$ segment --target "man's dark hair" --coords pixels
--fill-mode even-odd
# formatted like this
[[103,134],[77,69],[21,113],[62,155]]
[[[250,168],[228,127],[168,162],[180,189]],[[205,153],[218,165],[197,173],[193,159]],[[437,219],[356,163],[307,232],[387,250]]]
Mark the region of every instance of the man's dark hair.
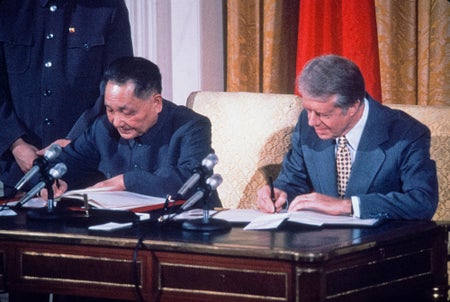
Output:
[[162,93],[162,81],[161,74],[157,65],[144,58],[138,57],[122,57],[112,62],[105,71],[103,78],[104,83],[111,81],[120,84],[124,84],[131,80],[135,85],[134,95],[141,99],[145,99],[155,93]]
[[324,55],[310,60],[305,66],[299,78],[298,83],[299,92],[306,95],[317,98],[326,98],[334,95],[338,95],[336,106],[342,108],[348,108],[358,100],[362,102],[365,95],[365,86],[363,77],[361,72],[357,65],[351,61],[343,57],[335,55]]

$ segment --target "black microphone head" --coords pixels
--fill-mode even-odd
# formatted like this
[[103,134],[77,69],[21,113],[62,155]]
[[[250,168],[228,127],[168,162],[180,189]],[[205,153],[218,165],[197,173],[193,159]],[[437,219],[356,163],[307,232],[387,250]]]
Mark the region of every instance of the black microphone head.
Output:
[[62,152],[62,148],[60,145],[56,144],[52,144],[45,152],[44,154],[44,158],[48,160],[52,160],[57,158],[60,154]]
[[216,190],[218,186],[222,183],[223,179],[221,175],[219,174],[215,174],[213,175],[207,179],[205,183],[208,185],[211,190]]
[[202,166],[206,168],[207,170],[211,171],[218,162],[218,158],[216,154],[212,153],[209,154],[209,155],[202,160]]
[[57,164],[49,170],[50,177],[51,175],[53,179],[58,179],[62,177],[67,171],[67,166],[63,163],[59,163]]

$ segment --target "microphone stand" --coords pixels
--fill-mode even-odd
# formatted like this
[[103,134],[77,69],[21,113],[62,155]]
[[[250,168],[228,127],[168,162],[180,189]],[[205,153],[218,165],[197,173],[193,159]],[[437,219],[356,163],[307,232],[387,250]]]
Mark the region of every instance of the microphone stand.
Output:
[[46,187],[48,194],[47,206],[44,208],[35,209],[27,211],[27,215],[30,219],[45,220],[58,220],[66,218],[68,214],[68,211],[55,207],[54,200],[54,192],[52,187],[54,179],[50,175],[44,174],[44,182],[46,183]]
[[209,193],[202,197],[201,201],[203,201],[203,217],[198,219],[189,220],[183,221],[182,227],[184,230],[204,232],[215,232],[219,231],[226,232],[231,229],[231,225],[228,221],[220,219],[211,218],[209,214],[209,199],[211,195],[211,190]]
[[48,193],[47,208],[47,212],[52,213],[54,212],[54,191],[52,185],[47,182],[46,183],[46,188]]

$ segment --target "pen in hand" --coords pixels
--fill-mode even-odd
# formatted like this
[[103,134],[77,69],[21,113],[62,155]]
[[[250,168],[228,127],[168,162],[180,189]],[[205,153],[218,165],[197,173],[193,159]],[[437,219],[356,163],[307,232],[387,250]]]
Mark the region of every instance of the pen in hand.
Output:
[[273,203],[274,208],[274,212],[272,213],[276,213],[276,208],[275,201],[276,203],[275,193],[274,189],[273,180],[272,176],[269,176],[270,195],[270,197]]

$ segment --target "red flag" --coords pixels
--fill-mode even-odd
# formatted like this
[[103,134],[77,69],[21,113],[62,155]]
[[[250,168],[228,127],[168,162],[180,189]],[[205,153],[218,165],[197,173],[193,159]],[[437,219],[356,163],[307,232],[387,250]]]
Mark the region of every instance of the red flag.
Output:
[[343,56],[355,62],[360,68],[365,80],[366,90],[370,95],[381,102],[381,87],[377,33],[375,7],[374,0],[299,0],[300,2],[297,60],[296,70],[298,76],[307,61],[317,56],[325,54],[335,54]]

